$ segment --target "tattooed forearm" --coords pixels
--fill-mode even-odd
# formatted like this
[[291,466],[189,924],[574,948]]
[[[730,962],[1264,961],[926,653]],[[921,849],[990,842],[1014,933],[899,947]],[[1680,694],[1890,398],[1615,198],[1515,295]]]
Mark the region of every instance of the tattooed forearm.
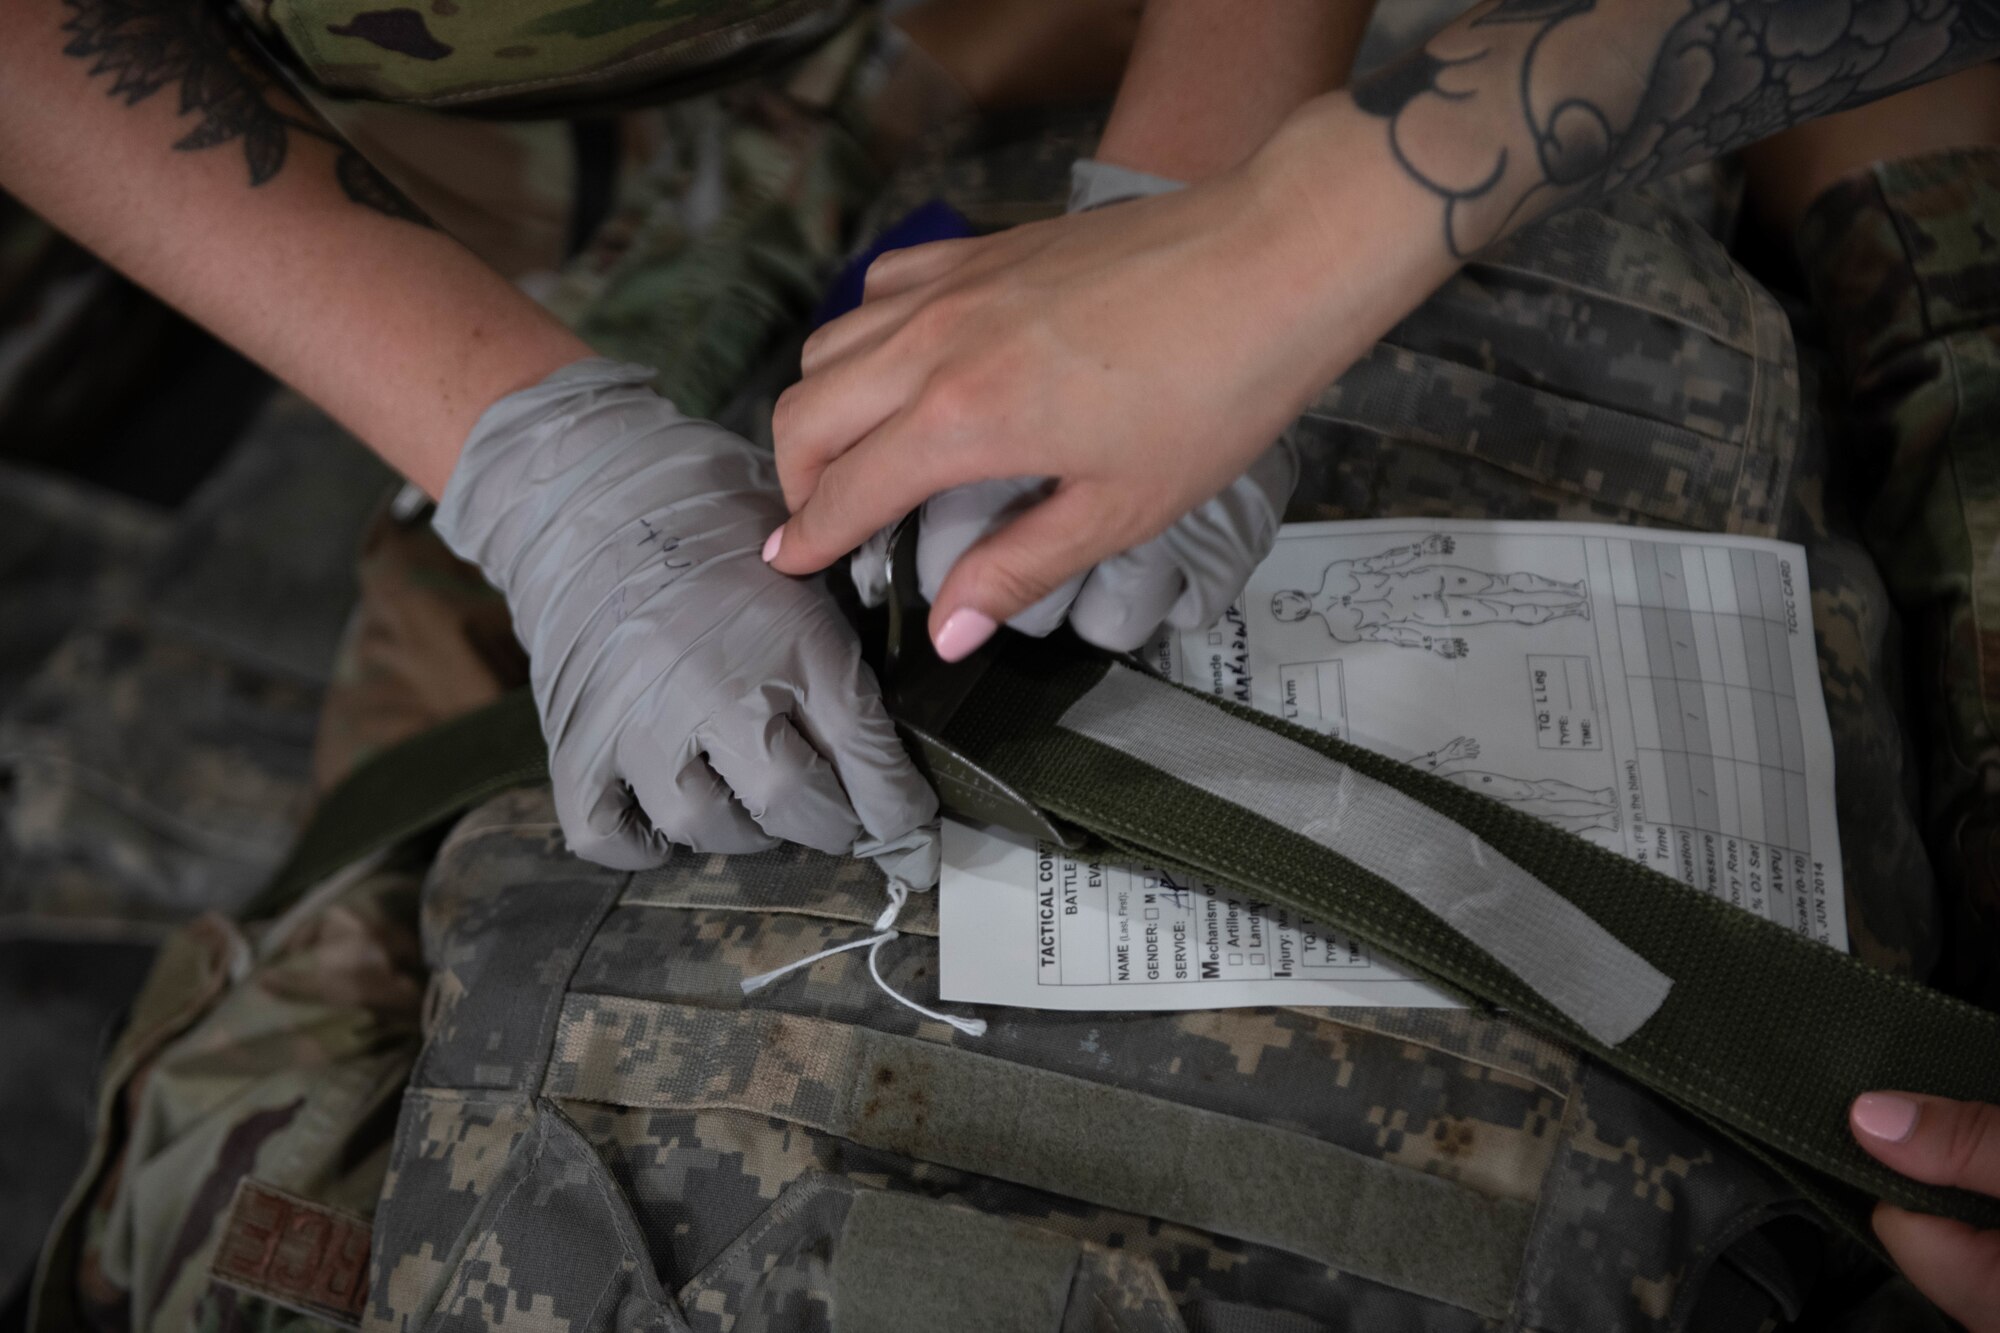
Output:
[[1866,102],[2000,53],[2000,0],[1492,0],[1446,28],[1418,51],[1353,89],[1358,107],[1387,121],[1391,150],[1406,173],[1442,200],[1444,241],[1454,257],[1464,258],[1527,219],[1558,205],[1595,197],[1704,161],[1805,120]]
[[210,0],[62,0],[70,14],[63,26],[66,55],[92,61],[90,73],[110,76],[109,96],[135,106],[170,86],[178,88],[179,113],[195,122],[172,146],[182,152],[234,147],[244,156],[249,186],[263,186],[284,170],[293,134],[304,135],[335,146],[335,177],[348,199],[387,215],[421,223],[427,220],[384,176],[278,85],[256,54],[245,47]]

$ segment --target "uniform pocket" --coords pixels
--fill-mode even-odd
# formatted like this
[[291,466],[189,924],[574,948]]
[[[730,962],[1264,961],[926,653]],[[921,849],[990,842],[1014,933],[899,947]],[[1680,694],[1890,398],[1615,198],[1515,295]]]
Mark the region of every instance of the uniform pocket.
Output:
[[1800,431],[1796,352],[1782,310],[1708,235],[1657,203],[1639,198],[1546,219],[1459,273],[1314,401],[1301,424],[1306,463],[1297,517],[1369,517],[1412,508],[1477,517],[1655,522],[1700,530],[1772,535],[1779,519]]
[[822,1326],[840,1333],[1083,1333],[1185,1333],[1185,1327],[1155,1265],[1141,1258],[1024,1222],[910,1193],[873,1188],[815,1172],[789,1186],[767,1212],[678,1294],[696,1332],[767,1333]]
[[688,1326],[660,1286],[636,1219],[597,1155],[560,1110],[545,1101],[537,1103],[533,1123],[466,1225],[433,1309],[413,1312],[405,1324],[439,1333],[496,1328],[565,1330],[569,1333],[684,1333]]

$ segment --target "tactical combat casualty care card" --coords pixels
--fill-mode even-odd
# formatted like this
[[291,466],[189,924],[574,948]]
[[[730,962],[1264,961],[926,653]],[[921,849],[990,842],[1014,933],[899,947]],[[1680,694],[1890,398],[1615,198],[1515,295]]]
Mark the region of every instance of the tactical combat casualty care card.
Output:
[[[1414,764],[1836,948],[1846,948],[1830,734],[1817,670],[1804,551],[1786,542],[1590,525],[1389,520],[1288,526],[1227,616],[1207,630],[1163,633],[1143,654],[1158,674]],[[1366,946],[1279,908],[1148,868],[1086,861],[1005,833],[947,823],[940,902],[944,999],[1058,1009],[1178,1009],[1260,1004],[1423,1005],[1450,1001],[1371,955]]]

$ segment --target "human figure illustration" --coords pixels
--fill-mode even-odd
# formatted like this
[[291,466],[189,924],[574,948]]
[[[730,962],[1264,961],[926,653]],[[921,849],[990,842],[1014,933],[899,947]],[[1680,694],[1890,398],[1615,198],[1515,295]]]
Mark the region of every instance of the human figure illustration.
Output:
[[1465,656],[1466,640],[1452,631],[1470,626],[1499,623],[1535,626],[1566,617],[1590,618],[1588,591],[1584,581],[1565,582],[1530,572],[1496,573],[1424,558],[1453,553],[1454,538],[1434,533],[1423,540],[1360,559],[1334,561],[1327,566],[1318,593],[1284,589],[1272,595],[1271,613],[1278,622],[1295,622],[1314,612],[1322,617],[1332,638],[1339,643],[1378,642],[1430,651],[1448,659]]
[[1592,829],[1616,830],[1620,825],[1615,788],[1586,789],[1557,779],[1522,779],[1494,772],[1460,767],[1479,758],[1480,747],[1476,738],[1460,737],[1408,762],[1455,782],[1465,788],[1505,802],[1526,813],[1566,831],[1579,833]]

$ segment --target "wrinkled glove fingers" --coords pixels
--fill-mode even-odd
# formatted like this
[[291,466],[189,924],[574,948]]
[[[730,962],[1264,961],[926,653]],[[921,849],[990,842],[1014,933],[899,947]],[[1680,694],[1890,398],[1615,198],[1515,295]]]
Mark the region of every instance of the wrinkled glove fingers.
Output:
[[731,786],[716,773],[691,742],[661,743],[638,730],[626,731],[618,746],[622,771],[641,809],[641,818],[657,837],[701,852],[737,854],[769,850],[778,840],[763,830],[732,794]]
[[1185,581],[1182,590],[1164,617],[1165,622],[1178,629],[1192,630],[1205,628],[1219,619],[1239,594],[1255,567],[1250,567],[1222,578],[1198,576]]
[[573,854],[614,869],[632,871],[654,868],[665,863],[672,853],[669,841],[656,833],[631,791],[607,763],[600,769],[583,776],[566,773],[558,751],[552,774],[554,801],[566,843]]
[[[1045,478],[1002,478],[959,486],[932,497],[921,509],[917,562],[920,586],[925,598],[934,601],[948,573],[970,547],[1046,497],[1050,486]],[[1085,579],[1079,574],[1007,621],[1012,629],[1041,638],[1061,625]]]
[[792,715],[793,724],[833,766],[862,830],[871,841],[893,841],[935,818],[938,808],[935,794],[916,769],[880,697],[875,677],[852,650],[826,658],[818,670],[810,670]]
[[1298,477],[1298,459],[1289,434],[1258,458],[1242,477],[1191,513],[1165,535],[1186,578],[1185,588],[1166,619],[1180,629],[1199,629],[1214,623],[1235,599],[1276,542],[1281,517]]
[[833,854],[848,852],[861,828],[833,768],[794,727],[789,716],[778,714],[758,719],[721,718],[702,738],[709,763],[734,791],[736,800],[758,827],[771,836]]
[[1164,538],[1159,538],[1105,560],[1090,572],[1070,612],[1071,627],[1085,640],[1109,650],[1122,652],[1134,650],[1150,639],[1183,594],[1185,578]]

